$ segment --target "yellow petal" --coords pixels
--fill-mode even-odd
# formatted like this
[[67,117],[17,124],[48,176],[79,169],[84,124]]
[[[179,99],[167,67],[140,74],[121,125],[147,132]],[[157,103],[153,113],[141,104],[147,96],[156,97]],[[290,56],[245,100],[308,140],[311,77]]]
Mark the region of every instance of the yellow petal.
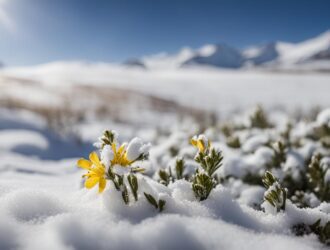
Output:
[[94,177],[98,177],[98,175],[94,172],[90,172],[92,171],[88,172],[88,173],[83,175],[82,177],[89,177],[87,178]]
[[112,150],[114,154],[115,156],[116,154],[116,143],[112,143],[111,148],[112,146]]
[[197,142],[197,147],[198,147],[200,151],[204,151],[205,147],[203,141],[199,140]]
[[99,183],[99,193],[102,193],[106,186],[106,179],[104,178],[100,178]]
[[87,189],[91,189],[92,188],[99,182],[100,178],[98,177],[92,177],[88,178],[85,182],[85,186]]
[[123,152],[125,148],[125,144],[122,144],[118,150],[118,154],[120,154],[120,156]]
[[89,161],[83,158],[82,158],[77,161],[77,165],[82,168],[88,170],[90,170],[91,165],[92,167],[92,162]]
[[98,156],[96,152],[92,152],[91,154],[90,152],[89,158],[91,162],[95,165],[99,165],[100,163],[99,157]]
[[104,165],[100,164],[98,166],[97,164],[94,168],[93,167],[91,171],[95,173],[94,174],[100,177],[101,177],[103,176],[105,172],[105,168]]
[[190,142],[192,145],[196,147],[197,145],[197,141],[193,139],[191,139]]

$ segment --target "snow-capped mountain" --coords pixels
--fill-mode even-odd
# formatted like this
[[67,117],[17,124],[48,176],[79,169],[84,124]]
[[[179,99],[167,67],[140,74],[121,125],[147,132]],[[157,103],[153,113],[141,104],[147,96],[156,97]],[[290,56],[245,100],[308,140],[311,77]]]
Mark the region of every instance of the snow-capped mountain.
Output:
[[285,54],[294,47],[294,45],[290,43],[280,42],[274,42],[259,46],[253,46],[246,49],[245,49],[241,52],[244,59],[244,64],[257,65],[259,65],[273,61]]
[[330,60],[330,30],[316,37],[302,42],[294,45],[291,49],[282,54],[278,61],[282,63],[289,64],[295,64],[304,63],[315,60]]
[[242,66],[243,60],[241,53],[237,50],[227,45],[222,44],[220,45],[208,45],[203,47],[193,56],[187,60],[183,62],[181,66],[192,65],[208,65],[225,68],[238,68]]
[[215,45],[209,44],[198,49],[184,48],[176,54],[171,54],[163,53],[156,55],[148,56],[135,60],[139,62],[139,65],[149,69],[168,68],[179,68],[199,65],[226,68],[260,67],[274,69],[305,69],[330,70],[330,30],[316,37],[299,43],[289,43],[278,41],[257,46],[252,46],[242,50],[236,49],[228,45],[223,44]]

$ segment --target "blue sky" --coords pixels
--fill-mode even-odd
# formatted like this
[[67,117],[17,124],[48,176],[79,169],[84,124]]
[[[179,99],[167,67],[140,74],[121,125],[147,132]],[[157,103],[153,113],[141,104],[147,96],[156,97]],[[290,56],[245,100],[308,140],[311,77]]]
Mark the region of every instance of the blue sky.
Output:
[[277,40],[296,42],[309,38],[330,29],[330,0],[240,0],[220,0],[216,1],[198,0],[95,0],[0,0],[0,60],[9,65],[26,65],[37,64],[57,60],[80,60],[114,62],[122,61],[128,58],[157,53],[163,51],[174,52],[185,46],[198,47],[206,43],[218,43],[223,42],[238,47],[242,47]]

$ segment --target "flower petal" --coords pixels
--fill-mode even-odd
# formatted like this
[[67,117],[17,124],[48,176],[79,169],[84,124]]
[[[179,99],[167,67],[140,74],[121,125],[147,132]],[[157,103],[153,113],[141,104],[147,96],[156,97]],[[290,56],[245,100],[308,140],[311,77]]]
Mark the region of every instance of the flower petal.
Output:
[[91,162],[95,165],[99,165],[100,163],[99,157],[98,156],[96,152],[92,152],[91,154],[90,152],[89,158]]
[[106,179],[104,178],[100,178],[99,183],[99,193],[102,193],[106,186]]
[[89,161],[83,158],[82,158],[77,161],[77,165],[82,168],[88,170],[90,170],[91,166],[92,166],[92,162]]
[[92,188],[100,181],[100,177],[92,177],[88,178],[85,182],[85,186],[87,189],[91,189]]
[[205,146],[203,141],[199,140],[197,142],[197,146],[199,150],[203,152],[205,150]]
[[91,172],[92,172],[96,175],[100,177],[102,177],[104,175],[105,171],[105,169],[104,165],[100,164],[101,165],[96,165],[96,166],[92,168]]

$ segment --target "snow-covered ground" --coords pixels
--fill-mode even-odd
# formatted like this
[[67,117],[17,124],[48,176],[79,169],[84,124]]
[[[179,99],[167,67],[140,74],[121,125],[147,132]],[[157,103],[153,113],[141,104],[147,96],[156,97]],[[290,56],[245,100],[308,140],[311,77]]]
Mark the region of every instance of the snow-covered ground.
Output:
[[[173,100],[185,105],[222,112],[227,112],[239,108],[253,107],[257,104],[268,106],[283,106],[290,109],[307,108],[314,106],[330,106],[328,95],[330,74],[322,73],[287,73],[247,70],[221,70],[210,67],[195,67],[184,69],[170,69],[148,70],[108,64],[91,64],[79,62],[59,62],[27,68],[5,69],[2,74],[6,76],[13,76],[15,81],[19,77],[35,82],[30,88],[34,88],[35,95],[17,91],[11,86],[9,91],[12,96],[19,98],[29,98],[35,101],[43,97],[47,103],[53,101],[54,97],[49,96],[49,92],[61,92],[73,85],[85,85],[103,87],[107,86],[138,91],[145,94],[150,94]],[[38,84],[42,84],[43,88],[39,88]]]
[[[319,249],[327,247],[313,234],[296,237],[295,226],[303,224],[307,227],[320,219],[323,226],[330,218],[330,204],[316,197],[312,191],[306,191],[307,206],[303,209],[288,199],[285,211],[273,214],[262,210],[263,197],[266,190],[262,184],[250,181],[253,176],[260,180],[266,169],[272,169],[276,177],[285,185],[287,172],[299,184],[312,155],[316,152],[322,152],[325,162],[330,154],[322,138],[313,138],[314,129],[324,125],[329,126],[329,111],[323,112],[316,120],[315,107],[329,108],[330,75],[318,73],[280,73],[260,71],[237,71],[200,67],[196,68],[147,70],[116,65],[59,62],[30,68],[4,68],[0,74],[0,199],[0,249],[58,249],[62,250],[81,249]],[[136,173],[139,183],[138,202],[130,195],[130,205],[125,205],[120,192],[116,191],[112,183],[108,181],[104,193],[98,194],[96,187],[90,190],[85,188],[81,176],[87,172],[76,166],[78,157],[88,158],[89,153],[94,150],[93,145],[104,129],[115,129],[120,133],[119,141],[128,141],[136,136],[152,143],[149,160],[136,163],[146,169],[144,175]],[[167,186],[159,183],[158,170],[170,168],[175,172],[176,156],[185,157],[185,174],[191,174],[200,166],[193,160],[196,150],[189,142],[189,138],[203,131],[214,146],[222,151],[223,165],[217,172],[224,180],[213,189],[208,199],[200,201],[196,198],[189,181],[183,179],[174,181]],[[280,166],[269,167],[274,156],[273,142],[282,139],[288,123],[293,125],[290,135],[292,146],[285,151],[286,159]],[[251,110],[258,103],[265,107],[271,127],[263,129],[253,127],[250,120]],[[213,127],[199,129],[201,121],[190,113],[207,112],[214,111],[220,120],[207,123]],[[164,210],[160,213],[147,201],[142,192],[152,194],[157,200],[162,199],[166,201]],[[229,146],[232,138],[239,138],[240,148]],[[224,131],[223,126],[229,124],[234,131],[228,134]]]

